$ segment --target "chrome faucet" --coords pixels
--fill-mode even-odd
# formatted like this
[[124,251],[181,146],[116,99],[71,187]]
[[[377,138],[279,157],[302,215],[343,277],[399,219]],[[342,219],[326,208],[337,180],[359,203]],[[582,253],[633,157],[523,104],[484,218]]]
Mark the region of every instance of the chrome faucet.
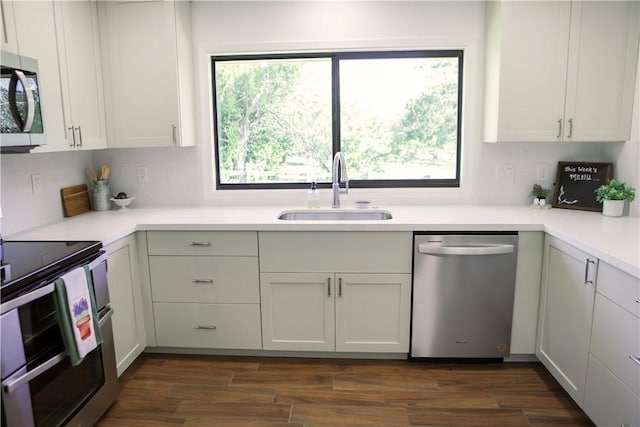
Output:
[[[340,193],[348,194],[349,181],[348,179],[346,163],[343,155],[341,152],[337,152],[334,157],[332,171],[332,191],[333,195],[332,204],[332,208],[340,208]],[[340,188],[340,182],[345,182],[345,189]]]

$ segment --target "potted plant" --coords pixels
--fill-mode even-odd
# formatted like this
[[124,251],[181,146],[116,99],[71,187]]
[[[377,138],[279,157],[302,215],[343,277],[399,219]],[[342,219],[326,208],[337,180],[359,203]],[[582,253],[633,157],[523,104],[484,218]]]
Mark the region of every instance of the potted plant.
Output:
[[550,193],[550,189],[544,188],[538,184],[534,184],[530,195],[534,198],[532,203],[536,206],[546,206],[546,199]]
[[603,215],[610,216],[622,216],[625,200],[633,201],[635,198],[635,189],[629,186],[625,183],[615,179],[611,179],[608,183],[599,187],[596,191],[596,201],[603,203]]

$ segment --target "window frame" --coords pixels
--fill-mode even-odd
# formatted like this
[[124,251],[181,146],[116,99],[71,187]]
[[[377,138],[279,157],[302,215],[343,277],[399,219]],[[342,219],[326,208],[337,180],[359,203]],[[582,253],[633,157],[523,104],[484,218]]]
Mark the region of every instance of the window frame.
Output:
[[[221,62],[245,60],[313,59],[322,58],[331,59],[332,79],[332,158],[340,149],[341,140],[340,99],[340,77],[339,72],[340,60],[363,59],[424,58],[458,58],[458,80],[456,138],[456,178],[442,179],[401,179],[349,180],[349,187],[354,188],[460,188],[461,179],[462,137],[462,114],[464,49],[429,49],[428,50],[372,51],[362,51],[303,53],[281,53],[226,55],[211,55],[212,104],[214,165],[215,171],[215,190],[293,189],[308,188],[311,182],[236,183],[220,183],[220,174],[217,98],[216,89],[216,63]],[[331,188],[331,182],[317,182],[318,188]]]

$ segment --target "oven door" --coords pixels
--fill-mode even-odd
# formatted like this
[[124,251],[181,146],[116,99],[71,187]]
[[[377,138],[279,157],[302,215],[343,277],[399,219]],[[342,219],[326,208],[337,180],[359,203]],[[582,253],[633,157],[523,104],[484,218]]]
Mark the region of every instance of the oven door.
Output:
[[[2,427],[78,425],[93,425],[114,400],[117,393],[117,380],[111,322],[112,309],[106,304],[99,311],[99,323],[103,337],[103,343],[85,357],[81,364],[72,367],[66,353],[58,325],[53,298],[53,285],[47,285],[22,297],[20,306],[3,313],[0,324],[2,335]],[[101,293],[99,289],[106,284],[106,265],[103,260],[92,269],[96,298]]]

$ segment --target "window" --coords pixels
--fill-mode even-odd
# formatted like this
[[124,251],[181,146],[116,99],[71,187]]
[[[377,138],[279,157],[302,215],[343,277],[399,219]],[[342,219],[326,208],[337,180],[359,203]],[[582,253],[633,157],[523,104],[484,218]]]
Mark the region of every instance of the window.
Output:
[[405,51],[399,52],[369,52],[297,55],[228,56],[212,58],[215,124],[214,131],[217,189],[253,188],[301,188],[316,180],[322,186],[330,186],[332,161],[335,152],[341,151],[346,159],[351,187],[459,187],[461,137],[462,51]]

